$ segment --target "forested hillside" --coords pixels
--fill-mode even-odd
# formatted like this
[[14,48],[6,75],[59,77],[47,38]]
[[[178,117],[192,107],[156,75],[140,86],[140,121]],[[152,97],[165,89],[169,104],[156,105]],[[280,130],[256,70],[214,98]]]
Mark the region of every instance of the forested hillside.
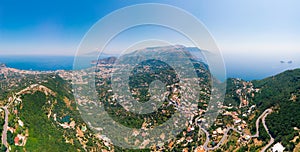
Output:
[[253,82],[256,88],[261,88],[261,91],[254,99],[258,106],[258,110],[262,111],[267,108],[273,107],[274,111],[273,113],[269,115],[266,119],[267,125],[269,126],[270,132],[273,137],[277,141],[282,143],[287,146],[286,148],[290,151],[294,150],[295,143],[300,142],[289,142],[299,135],[299,130],[296,128],[300,128],[300,69],[295,70],[290,70],[275,76],[271,77],[261,80]]

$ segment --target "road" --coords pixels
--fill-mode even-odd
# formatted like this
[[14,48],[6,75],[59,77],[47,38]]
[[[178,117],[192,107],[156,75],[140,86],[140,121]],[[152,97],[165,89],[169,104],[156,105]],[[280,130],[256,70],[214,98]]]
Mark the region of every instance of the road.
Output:
[[266,116],[270,113],[266,113],[264,117],[262,118],[262,122],[264,127],[268,134],[270,138],[270,140],[268,144],[261,150],[261,152],[265,152],[274,142],[274,139],[269,132],[269,131],[265,123],[265,120]]
[[[255,134],[249,137],[254,138],[260,137],[259,136],[259,123],[261,119],[263,124],[263,125],[265,129],[270,137],[271,138],[269,142],[261,151],[264,152],[269,147],[273,144],[274,140],[270,134],[269,135],[269,131],[265,123],[265,119],[268,114],[272,112],[272,109],[266,109],[259,117],[256,121],[256,134]],[[200,129],[199,131],[199,135],[201,130],[206,134],[206,140],[203,146],[206,151],[209,151],[214,150],[220,147],[227,138],[228,137],[228,133],[231,129],[232,130],[242,135],[243,133],[239,131],[235,128],[231,127],[227,128],[227,130],[225,131],[223,136],[219,143],[216,146],[212,147],[207,147],[210,140],[209,137],[209,132],[203,128],[199,125],[198,125]],[[199,118],[196,118],[195,121],[197,123]]]
[[259,124],[260,120],[264,120],[267,115],[273,111],[270,109],[266,109],[258,118],[256,121],[256,134],[255,134],[250,137],[255,138],[259,137]]
[[2,107],[3,111],[4,109],[5,115],[5,122],[3,126],[2,139],[3,146],[4,144],[7,148],[8,147],[7,140],[7,136],[8,122],[8,118],[9,112],[6,106]]
[[238,131],[236,128],[230,127],[224,132],[224,135],[220,141],[215,147],[210,147],[212,148],[207,147],[207,146],[209,142],[209,133],[203,128],[200,129],[206,134],[206,140],[203,146],[205,150],[206,149],[207,151],[211,150],[214,150],[220,147],[227,138],[228,137],[228,133],[231,129],[232,130],[240,134],[242,134],[242,132]]

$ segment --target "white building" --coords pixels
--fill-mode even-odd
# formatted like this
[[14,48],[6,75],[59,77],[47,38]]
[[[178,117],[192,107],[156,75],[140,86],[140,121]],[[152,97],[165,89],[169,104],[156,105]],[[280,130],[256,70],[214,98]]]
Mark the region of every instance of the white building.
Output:
[[18,122],[19,126],[23,127],[24,125],[24,123],[20,120],[18,120]]
[[271,148],[272,152],[283,152],[285,148],[286,147],[283,147],[281,143],[277,143]]

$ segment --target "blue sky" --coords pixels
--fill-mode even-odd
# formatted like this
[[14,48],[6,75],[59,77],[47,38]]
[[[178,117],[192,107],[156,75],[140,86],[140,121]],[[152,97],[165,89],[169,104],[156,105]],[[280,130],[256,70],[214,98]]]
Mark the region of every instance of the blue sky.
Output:
[[271,55],[278,58],[288,59],[297,55],[300,49],[300,2],[296,0],[283,0],[279,1],[271,0],[250,0],[240,1],[236,0],[216,1],[192,0],[187,1],[181,0],[118,0],[62,1],[55,0],[49,1],[32,1],[0,0],[0,54],[40,54],[63,55],[74,55],[79,44],[82,38],[92,25],[104,16],[113,11],[126,6],[148,2],[155,3],[161,3],[173,5],[183,9],[191,13],[204,23],[215,39],[225,58],[236,56],[254,57],[259,55],[265,57]]

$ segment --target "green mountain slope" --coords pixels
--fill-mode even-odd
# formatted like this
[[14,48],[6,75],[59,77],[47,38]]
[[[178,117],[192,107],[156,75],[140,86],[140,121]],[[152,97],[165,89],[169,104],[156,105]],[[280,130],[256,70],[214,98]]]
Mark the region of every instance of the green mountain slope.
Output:
[[39,81],[33,81],[33,84],[28,87],[22,85],[23,90],[14,95],[22,101],[16,100],[10,104],[9,109],[10,113],[9,118],[9,126],[14,132],[8,131],[8,143],[13,151],[49,151],[53,152],[66,151],[98,151],[108,148],[103,146],[103,142],[99,140],[87,126],[82,119],[78,110],[77,110],[75,101],[71,91],[71,84],[62,79],[57,75],[51,74],[43,75],[43,79]]
[[297,136],[299,136],[299,131],[295,128],[300,128],[300,68],[295,70],[290,70],[275,76],[271,77],[258,81],[254,81],[254,85],[259,88],[261,88],[261,93],[256,96],[255,101],[257,104],[260,111],[261,111],[272,106],[275,112],[271,113],[266,119],[267,126],[269,126],[270,132],[277,142],[281,142],[285,145],[287,145],[287,150],[292,151],[294,147],[297,142],[291,142]]
[[[29,151],[49,151],[50,148],[52,152],[53,151],[76,151],[77,145],[73,146],[64,142],[63,135],[63,130],[57,128],[47,117],[43,109],[45,102],[47,98],[43,93],[39,92],[32,95],[28,95],[24,96],[23,102],[24,102],[22,110],[20,110],[20,117],[24,122],[29,129],[29,135],[27,143],[24,148]],[[20,148],[15,148],[18,149]]]

